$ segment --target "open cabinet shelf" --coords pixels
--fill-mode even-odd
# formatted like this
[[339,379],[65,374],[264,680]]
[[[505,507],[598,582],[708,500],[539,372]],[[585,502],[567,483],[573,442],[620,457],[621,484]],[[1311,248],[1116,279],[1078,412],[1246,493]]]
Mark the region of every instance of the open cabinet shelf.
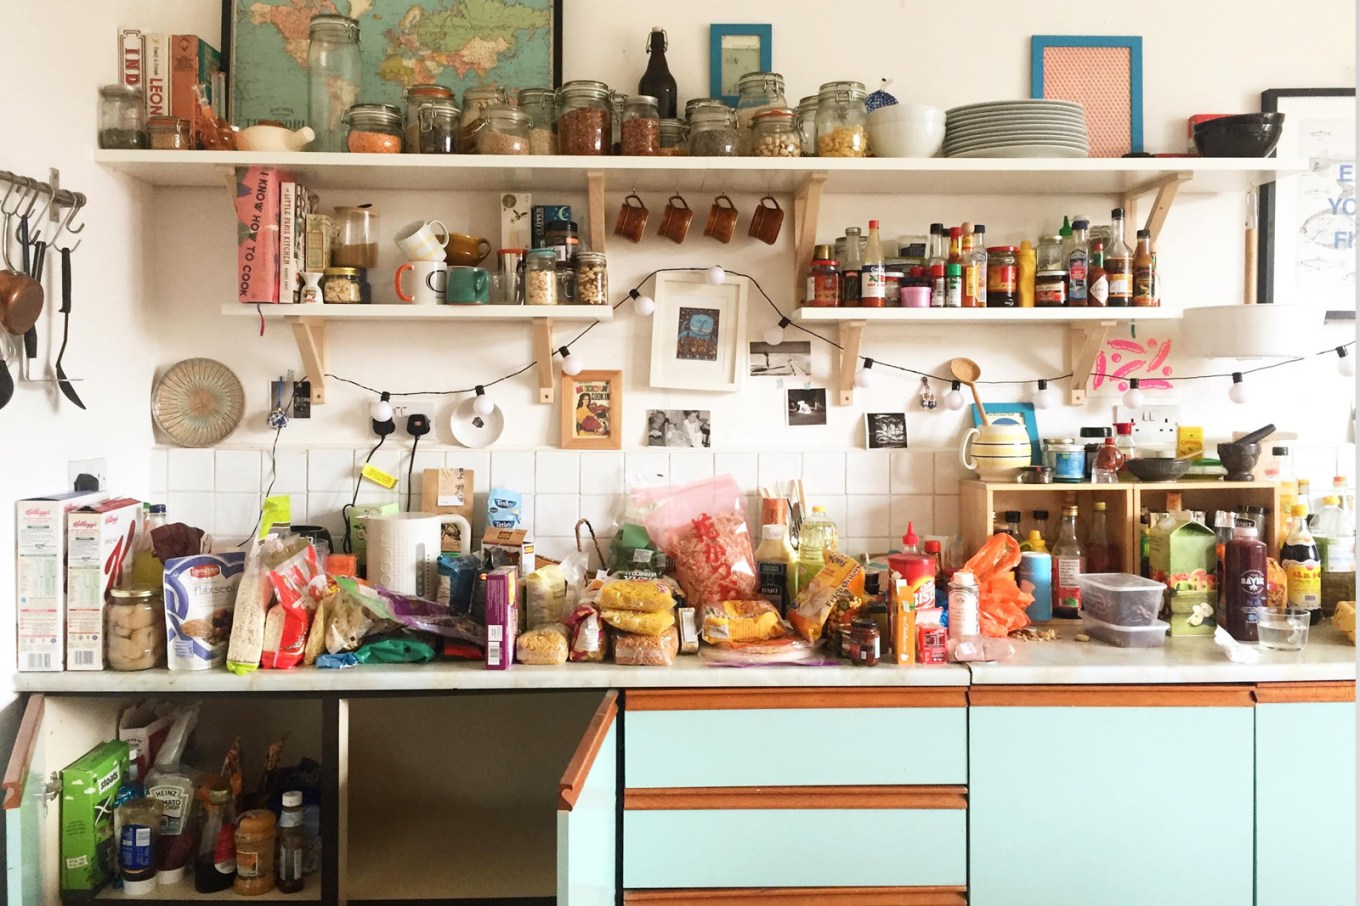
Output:
[[552,306],[490,305],[337,304],[303,305],[256,305],[240,303],[224,303],[221,314],[231,316],[338,323],[348,321],[408,321],[431,322],[456,321],[611,321],[615,310],[609,305],[558,305]]

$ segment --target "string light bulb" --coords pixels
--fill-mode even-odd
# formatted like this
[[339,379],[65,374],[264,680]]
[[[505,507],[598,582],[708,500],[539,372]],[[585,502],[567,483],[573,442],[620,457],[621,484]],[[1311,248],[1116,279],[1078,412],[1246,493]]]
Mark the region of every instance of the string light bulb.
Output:
[[475,395],[473,409],[476,414],[485,417],[489,416],[495,411],[495,403],[486,395],[485,388],[481,385],[477,385],[475,389]]
[[371,419],[375,422],[381,423],[391,421],[394,416],[394,410],[390,403],[391,394],[387,392],[381,392],[379,400],[373,402],[370,406],[370,413]]
[[726,274],[723,268],[717,265],[713,265],[705,271],[705,278],[708,283],[712,285],[721,285],[725,282]]
[[1049,381],[1040,378],[1037,382],[1037,389],[1032,400],[1037,409],[1047,409],[1057,407],[1061,402],[1061,396],[1058,390],[1049,386]]
[[944,395],[943,402],[946,408],[950,410],[955,411],[962,409],[965,403],[963,395],[961,392],[961,382],[954,379],[951,383],[951,389]]
[[785,338],[785,330],[791,322],[787,317],[781,317],[778,324],[767,329],[764,335],[764,339],[768,345],[776,346],[782,344]]
[[636,314],[644,317],[652,315],[655,309],[655,301],[650,297],[641,293],[636,289],[629,290],[629,296],[633,302]]
[[1140,380],[1132,377],[1129,381],[1129,387],[1123,396],[1123,402],[1126,407],[1132,409],[1140,409],[1144,404],[1144,395],[1140,388]]
[[1337,346],[1336,351],[1338,356],[1337,369],[1340,374],[1347,377],[1354,377],[1356,373],[1356,366],[1354,357],[1350,356],[1345,346]]
[[874,375],[872,371],[874,364],[874,359],[865,357],[863,366],[857,370],[855,377],[855,385],[860,388],[868,388],[872,386],[874,382]]
[[568,376],[577,376],[582,370],[582,364],[579,358],[572,353],[566,345],[557,350],[562,358],[561,367],[562,373]]
[[1240,371],[1232,373],[1232,382],[1228,394],[1230,400],[1236,404],[1245,404],[1249,398],[1249,392],[1244,382],[1243,375]]

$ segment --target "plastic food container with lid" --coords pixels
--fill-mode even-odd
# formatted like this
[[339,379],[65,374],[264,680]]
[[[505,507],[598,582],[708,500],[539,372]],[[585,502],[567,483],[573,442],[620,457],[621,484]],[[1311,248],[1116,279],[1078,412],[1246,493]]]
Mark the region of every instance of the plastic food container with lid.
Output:
[[1169,623],[1158,620],[1150,626],[1118,626],[1097,620],[1083,610],[1082,615],[1083,629],[1091,638],[1124,648],[1147,648],[1164,646]]
[[1093,619],[1119,627],[1147,627],[1156,622],[1167,586],[1163,583],[1126,573],[1093,573],[1081,575],[1078,580],[1081,589],[1083,611]]

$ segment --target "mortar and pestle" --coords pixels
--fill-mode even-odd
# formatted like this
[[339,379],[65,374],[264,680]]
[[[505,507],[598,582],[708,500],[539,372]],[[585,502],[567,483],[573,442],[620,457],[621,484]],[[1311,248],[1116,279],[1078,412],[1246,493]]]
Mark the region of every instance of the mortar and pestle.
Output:
[[1220,462],[1229,471],[1224,480],[1231,481],[1253,481],[1252,472],[1259,459],[1261,447],[1259,443],[1275,431],[1275,426],[1270,424],[1247,434],[1233,442],[1221,442],[1217,446]]

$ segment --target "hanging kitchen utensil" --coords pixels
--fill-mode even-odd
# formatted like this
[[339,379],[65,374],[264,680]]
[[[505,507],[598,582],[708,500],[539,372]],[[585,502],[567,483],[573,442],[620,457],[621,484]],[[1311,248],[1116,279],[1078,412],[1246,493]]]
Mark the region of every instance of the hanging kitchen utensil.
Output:
[[[38,351],[38,337],[35,322],[24,334],[24,351],[23,372],[25,380],[33,380],[32,366],[37,357]],[[33,243],[33,257],[32,268],[29,273],[30,277],[41,287],[41,279],[45,262],[45,255],[47,244],[43,241],[39,240]]]
[[217,361],[205,358],[194,358],[179,362],[170,368],[153,388],[151,400],[152,416],[156,425],[178,444],[188,447],[212,446],[229,436],[239,424],[244,411],[244,393],[239,380],[228,368]]
[[40,315],[44,300],[44,293],[41,285],[32,275],[31,246],[28,240],[28,222],[26,216],[19,219],[18,234],[22,250],[21,271],[0,273],[0,322],[8,332],[16,336],[25,335],[36,323]]
[[[13,397],[14,387],[14,381],[9,369],[9,363],[0,355],[0,409],[3,409]],[[4,339],[4,343],[8,345],[8,339],[0,338]]]
[[63,328],[62,341],[55,365],[59,388],[66,398],[82,409],[86,408],[73,386],[67,377],[63,367],[63,360],[69,338],[69,322],[71,310],[72,290],[72,268],[71,263],[73,248],[59,248],[61,259],[62,293],[60,312],[63,317]]
[[982,403],[975,385],[981,374],[980,367],[973,361],[967,358],[959,357],[950,360],[951,372],[955,378],[971,390],[982,425],[991,425],[991,420]]

